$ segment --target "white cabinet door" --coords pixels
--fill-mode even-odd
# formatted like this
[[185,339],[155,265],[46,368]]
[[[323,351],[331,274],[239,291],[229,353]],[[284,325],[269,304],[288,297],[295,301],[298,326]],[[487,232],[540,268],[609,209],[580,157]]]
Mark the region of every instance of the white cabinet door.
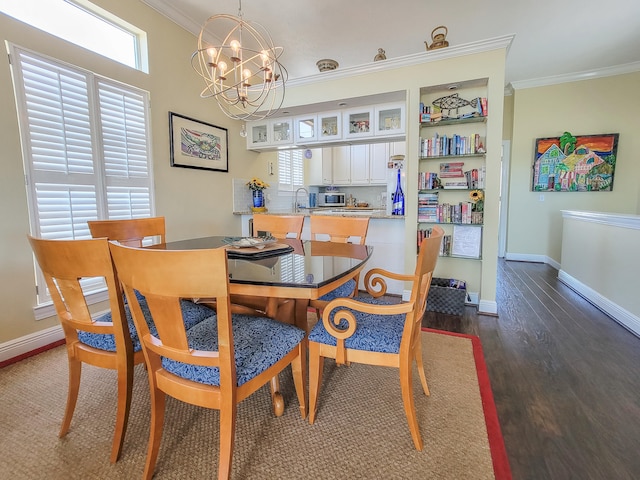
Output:
[[405,104],[384,104],[375,107],[374,132],[375,136],[391,136],[405,133]]
[[262,122],[247,122],[246,126],[247,130],[247,148],[249,149],[264,148],[268,146],[270,141],[268,137],[268,121]]
[[373,107],[370,108],[365,107],[357,109],[349,110],[344,112],[343,121],[343,129],[344,133],[343,137],[346,139],[364,138],[373,136],[372,124],[373,118]]
[[332,164],[332,170],[333,184],[340,185],[347,185],[351,184],[350,167],[350,146],[342,146],[338,147],[333,147],[332,152],[333,159]]
[[333,182],[333,148],[327,147],[322,149],[322,170],[321,174],[322,176],[322,180],[321,184],[326,185],[331,185]]
[[342,139],[342,112],[337,112],[329,112],[318,114],[318,139],[321,141],[334,141]]
[[405,159],[406,157],[406,142],[404,141],[400,141],[398,142],[392,142],[388,145],[390,145],[390,156],[393,155],[405,155]]
[[307,185],[323,185],[323,149],[311,149],[312,154],[310,158],[304,158],[304,177],[305,175],[304,184]]
[[293,144],[293,125],[291,119],[274,119],[269,122],[271,138],[270,136],[270,143],[273,145],[280,145]]
[[387,165],[390,155],[390,145],[387,143],[370,144],[370,153],[369,184],[375,184],[386,185],[387,181],[386,177],[387,175]]
[[316,115],[312,113],[312,115],[299,116],[294,119],[295,143],[304,145],[309,142],[316,142],[318,138],[317,136],[318,126],[318,119]]
[[350,147],[351,159],[351,185],[361,185],[370,183],[369,176],[370,178],[369,165],[370,161],[369,154],[370,150],[369,145],[366,144],[362,145],[353,145]]

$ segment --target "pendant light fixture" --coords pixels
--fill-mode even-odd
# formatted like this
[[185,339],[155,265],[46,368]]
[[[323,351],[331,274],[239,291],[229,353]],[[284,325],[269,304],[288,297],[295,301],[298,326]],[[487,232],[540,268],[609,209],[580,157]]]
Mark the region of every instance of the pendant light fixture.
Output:
[[282,105],[284,99],[285,85],[288,78],[287,70],[279,61],[284,48],[274,46],[271,36],[261,24],[243,20],[241,0],[239,0],[239,8],[238,15],[218,14],[211,16],[204,24],[198,37],[197,50],[192,54],[191,63],[196,72],[204,79],[205,87],[199,95],[203,98],[214,98],[224,113],[231,118],[241,120],[260,120],[275,114]]

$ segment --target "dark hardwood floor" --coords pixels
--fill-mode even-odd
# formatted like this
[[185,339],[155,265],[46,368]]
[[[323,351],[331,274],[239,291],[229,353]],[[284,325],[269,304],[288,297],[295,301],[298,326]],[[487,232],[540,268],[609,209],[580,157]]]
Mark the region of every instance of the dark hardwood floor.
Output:
[[613,480],[640,479],[640,339],[622,327],[558,280],[557,271],[549,265],[498,260],[498,317],[477,315],[474,307],[467,307],[464,317],[427,312],[422,325],[432,328],[480,336],[497,409],[514,480],[576,479]]

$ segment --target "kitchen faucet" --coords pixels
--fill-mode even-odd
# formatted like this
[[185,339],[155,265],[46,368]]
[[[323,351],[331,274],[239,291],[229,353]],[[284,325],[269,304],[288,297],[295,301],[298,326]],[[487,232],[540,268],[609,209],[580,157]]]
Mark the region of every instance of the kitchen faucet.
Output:
[[299,212],[298,195],[299,191],[304,191],[306,195],[306,199],[307,198],[309,197],[309,193],[307,189],[303,187],[301,187],[296,190],[295,194],[294,203],[294,212],[297,213]]

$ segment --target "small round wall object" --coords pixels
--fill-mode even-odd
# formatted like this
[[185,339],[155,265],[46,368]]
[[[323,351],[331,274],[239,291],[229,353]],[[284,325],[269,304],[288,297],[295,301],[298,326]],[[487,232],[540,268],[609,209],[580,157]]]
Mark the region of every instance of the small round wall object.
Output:
[[306,149],[304,152],[304,157],[307,159],[311,159],[313,155],[312,151],[310,149]]

